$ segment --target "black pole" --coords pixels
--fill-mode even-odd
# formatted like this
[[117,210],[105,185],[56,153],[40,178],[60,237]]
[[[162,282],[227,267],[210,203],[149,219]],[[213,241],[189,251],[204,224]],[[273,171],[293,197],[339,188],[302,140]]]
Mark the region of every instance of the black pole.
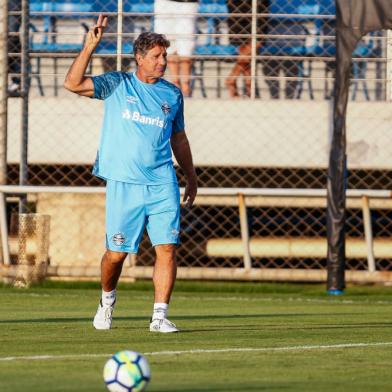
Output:
[[346,197],[345,193],[346,187],[346,169],[347,165],[346,152],[346,115],[351,65],[352,62],[351,57],[352,50],[346,50],[347,46],[344,40],[345,37],[338,25],[336,31],[336,48],[337,52],[336,61],[336,71],[334,95],[333,131],[331,143],[329,162],[327,186],[327,219],[328,249],[327,262],[328,276],[327,287],[329,292],[335,294],[342,292],[345,287],[345,279],[344,275],[345,265],[345,220],[346,214],[345,207]]
[[327,229],[328,245],[327,266],[328,272],[327,287],[329,294],[341,294],[345,287],[345,279],[344,275],[345,265],[345,219],[346,215],[345,206],[346,197],[345,192],[346,186],[346,116],[352,55],[357,44],[363,36],[370,32],[388,28],[392,28],[392,0],[335,0],[336,6],[336,72],[334,98],[333,133],[332,137],[329,162],[327,188]]
[[332,294],[341,294],[345,287],[345,248],[346,186],[347,161],[346,154],[346,116],[352,60],[352,53],[359,40],[345,24],[347,15],[342,14],[346,9],[340,7],[347,1],[337,0],[336,23],[336,70],[334,94],[333,131],[330,152],[327,185],[327,237],[328,243],[327,266],[328,273],[327,284],[328,292]]

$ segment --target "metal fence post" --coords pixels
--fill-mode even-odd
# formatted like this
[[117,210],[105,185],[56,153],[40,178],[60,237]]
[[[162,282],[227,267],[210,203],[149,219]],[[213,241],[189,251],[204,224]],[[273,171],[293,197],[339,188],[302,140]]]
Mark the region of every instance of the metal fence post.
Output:
[[386,57],[386,100],[391,103],[392,99],[392,30],[387,30],[387,36]]
[[[21,136],[19,183],[21,185],[26,185],[28,178],[28,144],[29,112],[29,35],[29,0],[22,0],[22,5],[21,44],[21,85],[22,107]],[[23,195],[20,201],[19,212],[24,214],[27,210],[27,199],[26,195]]]
[[7,95],[8,73],[8,52],[7,48],[8,28],[8,6],[7,1],[4,1],[0,7],[0,78],[1,76],[0,83],[0,184],[6,184],[7,172],[6,162],[7,160]]
[[[7,181],[7,96],[8,74],[8,50],[7,46],[8,38],[8,6],[7,1],[4,1],[0,7],[0,73],[1,77],[0,82],[0,184],[5,185]],[[2,261],[5,265],[9,265],[10,261],[8,245],[8,235],[6,215],[6,210],[4,193],[0,193],[0,226],[1,234],[2,256]]]
[[6,213],[5,196],[4,192],[0,192],[0,222],[1,238],[2,252],[2,256],[3,264],[5,265],[9,265],[11,264],[10,259],[10,255],[8,241],[8,233]]
[[116,59],[117,67],[117,71],[121,71],[122,65],[122,37],[123,17],[123,0],[118,0],[118,5],[117,26],[117,55]]
[[239,193],[238,195],[239,211],[240,219],[241,235],[243,244],[244,260],[244,269],[251,269],[251,259],[249,239],[249,234],[247,214],[245,198],[244,194]]
[[365,238],[367,249],[368,268],[369,272],[375,272],[376,270],[374,254],[373,241],[373,236],[371,224],[371,219],[369,203],[369,198],[366,196],[362,196],[362,206],[363,216],[364,228]]
[[252,0],[252,13],[251,36],[251,99],[255,99],[256,95],[256,66],[257,44],[257,0]]

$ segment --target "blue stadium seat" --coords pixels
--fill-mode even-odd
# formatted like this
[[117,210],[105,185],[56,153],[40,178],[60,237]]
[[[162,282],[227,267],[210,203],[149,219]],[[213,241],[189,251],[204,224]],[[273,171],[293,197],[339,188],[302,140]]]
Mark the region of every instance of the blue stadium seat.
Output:
[[[303,20],[303,18],[296,18],[295,15],[315,15],[319,14],[321,6],[320,5],[320,1],[316,0],[294,0],[288,1],[274,0],[270,0],[269,12],[270,12],[272,18],[280,18],[285,19],[290,18],[290,20]],[[283,14],[282,16],[277,15],[279,14]],[[285,14],[290,16],[283,16]]]
[[[108,42],[101,45],[97,48],[96,53],[102,55],[115,55],[117,52],[117,46],[116,42]],[[133,54],[133,45],[132,43],[123,41],[122,44],[122,53],[131,54]]]
[[228,13],[228,8],[226,0],[200,0],[199,3],[199,8],[198,12],[201,14],[217,14]]
[[[221,81],[219,77],[221,65],[220,63],[226,56],[235,56],[237,53],[237,49],[235,46],[221,43],[220,37],[216,36],[214,38],[213,34],[219,34],[221,23],[225,21],[229,12],[226,0],[201,0],[199,3],[199,10],[198,8],[199,17],[197,29],[197,34],[207,34],[202,43],[197,44],[194,52],[195,56],[208,56],[217,62],[217,74],[218,76],[216,92],[217,90],[217,96],[220,97],[221,91]],[[196,82],[200,83],[201,92],[203,97],[207,97],[207,96],[204,84],[204,63],[206,59],[201,57],[194,61],[193,74],[191,85],[193,91]],[[202,31],[200,25],[206,22],[206,30]]]
[[[289,65],[290,60],[295,66],[292,67],[297,73],[298,82],[296,88],[296,98],[300,98],[303,89],[304,77],[307,81],[310,98],[314,99],[311,77],[312,71],[312,64],[310,59],[306,68],[303,59],[296,59],[296,57],[302,57],[306,56],[310,58],[321,53],[319,41],[319,34],[321,23],[319,18],[315,17],[320,14],[322,6],[318,0],[295,0],[283,2],[279,0],[270,0],[270,12],[268,37],[258,53],[263,56],[273,56],[272,60],[267,59],[263,60],[265,73],[268,68],[266,64],[275,60],[279,62],[279,57],[284,57]],[[271,81],[266,81],[271,86],[277,82]]]
[[[30,51],[37,53],[42,53],[57,54],[53,57],[54,67],[54,87],[55,95],[58,95],[57,70],[57,59],[62,54],[76,53],[80,51],[82,47],[84,38],[79,35],[75,34],[74,38],[71,42],[63,43],[58,43],[56,34],[59,20],[68,19],[78,19],[85,18],[87,13],[92,12],[94,4],[92,0],[88,0],[83,2],[79,2],[75,0],[49,0],[45,1],[30,1],[30,19],[31,21],[30,28],[32,32],[30,42]],[[38,80],[38,86],[42,96],[44,93],[39,75],[41,66],[41,58],[37,56],[36,67],[33,74]],[[39,31],[34,23],[34,19],[42,19],[43,23],[43,30]],[[84,32],[88,32],[88,26],[81,22]],[[39,36],[43,37],[39,42],[35,39]],[[44,12],[49,14],[40,14],[40,12]]]
[[211,44],[207,45],[202,45],[196,46],[195,51],[195,55],[222,56],[234,56],[238,54],[238,49],[236,46],[232,45],[226,45]]
[[131,0],[129,1],[131,8],[131,12],[143,14],[144,13],[152,14],[154,11],[154,0]]
[[[367,60],[364,59],[381,57],[381,46],[377,38],[380,33],[371,33],[367,39],[364,39],[359,42],[353,53],[352,82],[352,88],[351,99],[355,101],[359,89],[359,85],[362,84],[362,90],[366,100],[370,100],[366,79],[367,65]],[[329,57],[334,59],[333,61],[328,61],[326,64],[325,74],[326,80],[324,89],[326,98],[330,98],[329,88],[327,79],[330,74],[334,74],[335,70],[335,59],[336,54],[335,33],[335,19],[324,21],[321,31],[323,37],[322,51],[321,55],[324,57]]]
[[[198,11],[202,19],[206,20],[207,24],[207,34],[214,34],[219,33],[219,26],[220,22],[227,18],[228,8],[226,0],[200,0],[199,7]],[[216,44],[218,39],[215,39],[211,36],[207,36],[206,40],[205,45]],[[221,15],[225,13],[227,15]]]
[[[30,2],[31,28],[32,33],[30,44],[31,51],[37,53],[47,53],[57,55],[53,58],[54,64],[54,73],[57,74],[57,59],[62,54],[76,53],[80,51],[83,45],[84,37],[76,34],[71,42],[64,43],[58,42],[56,34],[58,27],[62,20],[81,20],[81,25],[86,34],[90,26],[82,22],[82,19],[91,18],[91,24],[95,21],[98,13],[107,14],[114,19],[117,12],[117,0],[111,0],[104,2],[97,0],[46,0],[42,1],[34,0]],[[123,0],[123,11],[135,13],[153,13],[154,0]],[[108,35],[103,40],[95,53],[103,55],[107,54],[111,55],[115,55],[117,51],[116,39],[114,36],[110,37],[110,33],[115,34],[117,30],[110,29],[110,25],[107,31]],[[37,78],[40,94],[44,95],[41,80],[39,76],[41,68],[41,58],[37,57],[35,69],[33,75]],[[133,53],[133,46],[131,40],[128,39],[122,43],[122,52],[129,54]],[[123,28],[126,33],[134,32],[134,24],[127,21],[127,25]],[[43,30],[39,31],[33,21],[38,19],[43,21]],[[57,78],[55,76],[54,87],[56,96],[58,93]],[[124,15],[124,21],[133,17]],[[43,37],[39,41],[37,37]],[[42,12],[49,13],[51,14],[42,14]]]
[[[102,2],[95,0],[96,4],[95,8],[95,12],[100,13],[107,14],[109,19],[109,24],[102,41],[95,51],[96,54],[101,56],[102,64],[105,72],[116,69],[117,39],[117,18],[118,4],[117,0],[111,0],[108,2]],[[136,30],[144,31],[147,28],[146,21],[152,19],[143,15],[139,16],[123,14],[122,34],[122,54],[130,55],[133,54],[133,35]],[[123,0],[123,11],[126,13],[138,14],[153,13],[154,0]],[[122,65],[122,69],[129,67],[132,61],[128,56],[126,60],[123,56]]]
[[336,14],[336,5],[335,0],[319,0],[320,8],[320,14],[323,15],[331,15],[335,16]]

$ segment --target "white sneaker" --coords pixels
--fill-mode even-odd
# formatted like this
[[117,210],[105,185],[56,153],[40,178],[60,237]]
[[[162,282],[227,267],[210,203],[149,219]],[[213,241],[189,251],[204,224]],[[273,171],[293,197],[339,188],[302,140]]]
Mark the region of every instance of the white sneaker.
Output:
[[98,307],[97,312],[94,318],[93,323],[94,328],[100,330],[106,330],[111,329],[112,321],[112,316],[114,308],[114,304],[111,306],[104,306],[102,305],[102,301],[100,300]]
[[150,332],[171,333],[175,332],[179,332],[179,330],[174,323],[165,318],[161,318],[163,319],[155,319],[151,320],[150,325]]

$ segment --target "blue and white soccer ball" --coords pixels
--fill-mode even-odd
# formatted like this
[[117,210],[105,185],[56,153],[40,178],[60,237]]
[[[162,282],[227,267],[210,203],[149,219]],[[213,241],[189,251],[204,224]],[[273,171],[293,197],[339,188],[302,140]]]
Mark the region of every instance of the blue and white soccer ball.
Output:
[[107,388],[112,392],[139,392],[144,391],[148,384],[150,379],[150,371],[148,363],[145,357],[137,352],[129,351],[120,351],[111,357],[105,364],[103,374]]

